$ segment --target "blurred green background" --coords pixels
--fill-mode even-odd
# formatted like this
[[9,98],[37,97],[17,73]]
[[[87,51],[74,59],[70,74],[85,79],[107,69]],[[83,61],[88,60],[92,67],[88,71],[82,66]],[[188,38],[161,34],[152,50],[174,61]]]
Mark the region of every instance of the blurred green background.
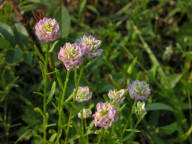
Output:
[[[85,71],[84,82],[90,86],[98,97],[112,88],[125,88],[129,81],[137,79],[145,80],[150,84],[153,92],[148,102],[157,103],[151,111],[149,111],[145,119],[139,126],[140,131],[135,138],[135,143],[148,144],[184,144],[192,143],[192,108],[191,104],[192,88],[192,0],[1,0],[0,3],[0,143],[4,144],[21,143],[35,143],[36,139],[41,131],[40,127],[41,123],[41,117],[34,111],[34,107],[42,105],[42,98],[34,93],[42,87],[41,76],[38,59],[34,52],[35,47],[41,49],[42,43],[40,43],[34,35],[34,26],[37,21],[44,16],[56,18],[60,24],[61,30],[61,36],[54,50],[55,56],[54,60],[55,64],[58,69],[64,69],[57,59],[57,54],[60,46],[69,40],[71,42],[85,34],[92,34],[102,41],[102,48],[104,52],[102,56],[92,61],[92,62]],[[49,113],[54,113],[51,108]]]

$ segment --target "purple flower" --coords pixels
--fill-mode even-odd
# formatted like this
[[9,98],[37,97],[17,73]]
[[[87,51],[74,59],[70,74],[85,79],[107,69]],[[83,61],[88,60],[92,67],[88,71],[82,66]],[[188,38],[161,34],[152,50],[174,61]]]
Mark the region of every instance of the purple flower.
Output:
[[150,95],[151,91],[149,87],[149,84],[145,83],[147,82],[143,82],[141,81],[137,80],[132,83],[133,84],[128,85],[129,94],[132,99],[143,100],[148,99],[146,98]]
[[76,41],[79,45],[81,48],[83,55],[89,57],[87,58],[91,58],[101,55],[103,51],[104,50],[100,49],[99,48],[101,44],[101,41],[96,39],[96,38],[90,35],[88,36],[84,36]]
[[97,106],[97,110],[93,116],[94,118],[94,122],[95,126],[101,127],[107,129],[109,127],[116,121],[117,117],[117,109],[111,104],[107,102],[105,103],[100,102],[102,103],[98,103]]
[[80,48],[77,44],[66,43],[63,47],[61,47],[59,52],[58,55],[58,59],[62,61],[64,64],[67,70],[69,70],[73,69],[78,66],[82,64],[83,63],[82,58],[82,54]]
[[78,102],[82,102],[89,101],[92,97],[92,91],[91,93],[89,87],[85,86],[86,87],[78,87],[76,95],[76,99]]
[[40,21],[36,23],[35,28],[35,32],[37,36],[39,39],[40,40],[45,42],[54,41],[57,37],[58,39],[58,37],[60,33],[59,29],[59,25],[55,19],[49,18],[44,17],[44,18],[40,20]]
[[123,102],[125,98],[125,95],[127,91],[128,90],[122,89],[118,91],[116,90],[110,90],[108,93],[108,97],[117,103],[123,103]]
[[91,117],[92,112],[90,111],[92,110],[88,109],[85,108],[81,110],[78,114],[78,118],[83,119],[87,119],[85,118]]

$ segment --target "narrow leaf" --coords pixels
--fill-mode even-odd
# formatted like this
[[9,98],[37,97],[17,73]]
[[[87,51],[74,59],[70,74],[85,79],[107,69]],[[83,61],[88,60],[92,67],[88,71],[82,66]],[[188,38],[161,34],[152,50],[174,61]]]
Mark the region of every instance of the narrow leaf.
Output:
[[161,110],[174,111],[172,107],[166,104],[160,103],[154,103],[146,105],[146,110],[151,111],[157,110]]

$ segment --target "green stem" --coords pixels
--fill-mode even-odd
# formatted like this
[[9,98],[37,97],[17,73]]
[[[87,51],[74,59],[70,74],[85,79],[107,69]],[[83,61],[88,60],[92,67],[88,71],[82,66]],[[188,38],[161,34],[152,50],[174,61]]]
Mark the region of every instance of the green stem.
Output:
[[[85,131],[87,131],[87,122],[85,118],[84,123],[85,127]],[[87,133],[86,138],[86,143],[88,144],[89,142],[89,135]]]
[[70,112],[68,121],[66,133],[65,142],[64,144],[67,144],[68,135],[71,121],[71,112]]
[[101,142],[101,141],[104,131],[105,130],[101,129],[101,132],[99,136],[97,144],[100,144]]
[[132,125],[131,122],[132,124],[131,119],[135,105],[136,105],[136,100],[135,100],[131,108],[131,110],[127,121],[123,129],[121,137],[122,136],[123,136],[125,132],[127,127],[129,124]]
[[43,115],[44,113],[43,120],[43,144],[44,144],[48,143],[46,142],[47,132],[46,133],[47,125],[47,95],[48,79],[47,75],[48,71],[48,50],[46,50],[45,57],[44,69],[45,67],[43,75],[45,76],[43,77],[44,83],[44,88],[43,93],[44,91],[43,104]]
[[59,143],[59,140],[62,134],[62,115],[64,102],[66,91],[67,86],[69,79],[70,71],[67,71],[66,78],[64,84],[63,90],[62,93],[59,98],[58,113],[59,118],[58,121],[58,132],[57,143]]
[[77,92],[80,82],[82,76],[83,74],[84,68],[83,65],[80,69],[80,73],[78,78],[77,73],[77,69],[75,69],[74,78],[75,88],[75,92],[73,96],[73,100],[75,101],[75,99]]
[[84,121],[83,123],[84,119],[82,117],[81,120],[81,141],[79,142],[84,143],[85,143],[85,138],[84,135],[85,137],[84,125]]

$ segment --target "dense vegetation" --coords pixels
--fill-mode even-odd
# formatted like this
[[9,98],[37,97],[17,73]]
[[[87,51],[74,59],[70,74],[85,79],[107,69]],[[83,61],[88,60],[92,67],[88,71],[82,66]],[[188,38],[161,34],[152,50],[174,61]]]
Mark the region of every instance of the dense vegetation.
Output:
[[[79,143],[84,144],[88,143],[113,144],[185,144],[192,143],[192,107],[191,103],[192,89],[192,0],[0,0],[0,119],[0,143],[5,144],[11,144],[28,143],[37,144],[44,143],[51,144],[57,143],[74,144]],[[100,48],[104,50],[101,55],[91,59],[86,59],[82,65],[73,70],[68,71],[60,60],[58,60],[57,55],[63,45],[67,42],[73,42],[85,35],[93,35],[102,42]],[[107,96],[109,90],[114,89],[126,89],[135,80],[146,81],[150,86],[151,92],[150,96],[145,100],[145,108],[141,107],[141,112],[134,112],[138,110],[137,100],[131,99],[128,92],[122,104],[113,103],[111,99]],[[78,113],[83,108],[90,108],[94,114],[97,111],[96,106],[98,102],[111,102],[117,109],[118,113],[118,117],[112,125],[108,128],[96,127],[93,123],[93,117],[86,119],[78,119]],[[44,17],[54,18],[58,21],[60,28],[60,35],[55,41],[47,42],[41,42],[35,34],[35,24]],[[75,96],[78,92],[73,90],[79,86],[88,86],[93,93],[90,101],[79,103],[75,101]]]

